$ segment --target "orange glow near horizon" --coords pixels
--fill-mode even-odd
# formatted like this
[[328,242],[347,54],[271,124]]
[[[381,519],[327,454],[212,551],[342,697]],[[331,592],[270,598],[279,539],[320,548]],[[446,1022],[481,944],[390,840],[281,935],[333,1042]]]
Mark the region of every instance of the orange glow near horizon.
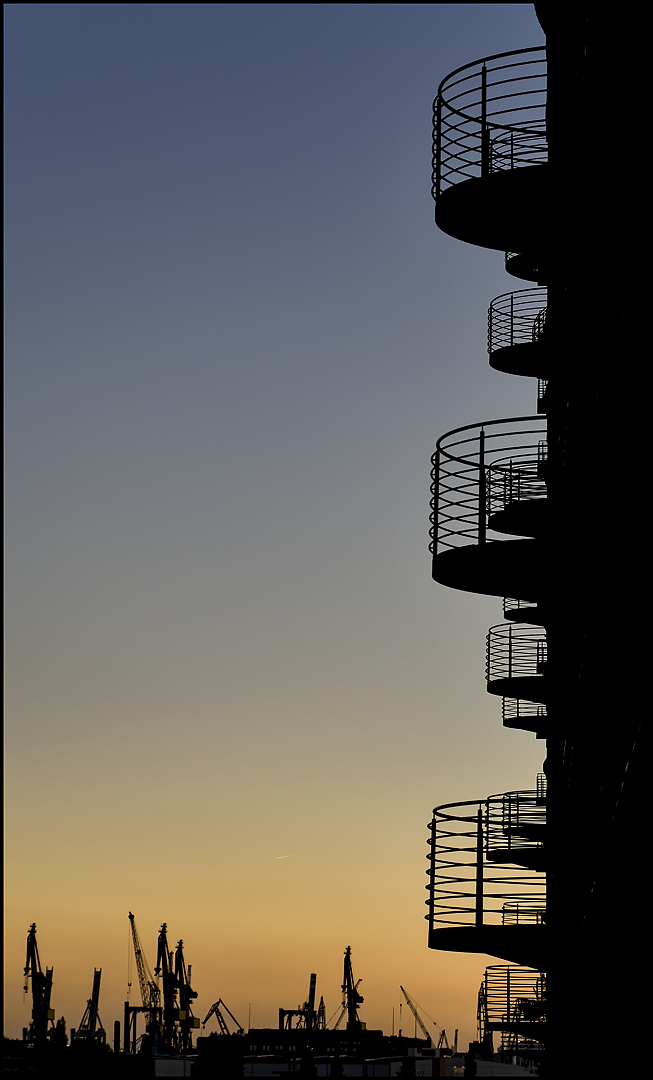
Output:
[[428,825],[434,805],[532,786],[545,749],[532,735],[502,728],[500,703],[486,694],[485,631],[501,617],[501,598],[456,594],[432,583],[428,548],[430,459],[438,435],[463,423],[533,412],[537,384],[489,370],[486,351],[486,306],[508,288],[501,253],[470,248],[435,230],[430,189],[431,100],[443,75],[479,56],[535,45],[544,38],[530,5],[7,5],[7,405],[6,827],[5,1034],[19,1039],[31,1013],[22,989],[26,934],[35,921],[42,965],[54,967],[52,1007],[77,1028],[101,966],[100,1015],[110,1040],[127,994],[129,910],[133,911],[151,967],[162,921],[190,964],[200,1020],[220,996],[242,1023],[277,1027],[279,1010],[304,1003],[312,971],[330,1017],[340,1005],[344,949],[350,944],[368,1028],[399,1028],[400,983],[462,1045],[476,1037],[476,996],[487,957],[429,952],[425,914]]

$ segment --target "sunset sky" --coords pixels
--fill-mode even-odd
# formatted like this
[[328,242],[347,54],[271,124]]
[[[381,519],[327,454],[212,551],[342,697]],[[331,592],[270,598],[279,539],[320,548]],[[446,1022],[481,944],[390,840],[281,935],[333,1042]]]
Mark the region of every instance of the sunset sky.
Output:
[[278,1011],[304,1002],[313,970],[330,1017],[339,1005],[344,948],[349,944],[364,1000],[360,1019],[389,1033],[401,983],[452,1037],[475,1038],[477,989],[488,958],[428,952],[424,916],[427,826],[433,805],[533,785],[545,748],[531,734],[502,730],[500,702],[484,690],[485,633],[501,616],[500,600],[447,591],[431,581],[428,536],[430,454],[440,433],[465,423],[535,412],[536,383],[490,371],[486,350],[486,313],[491,297],[520,286],[504,272],[502,256],[451,240],[436,230],[430,193],[431,102],[446,73],[483,55],[544,43],[531,5],[197,5],[11,5],[6,6],[7,362],[6,1034],[18,1038],[31,1017],[22,978],[27,930],[35,920],[42,963],[54,967],[53,1008],[71,1027],[79,1025],[96,967],[103,967],[100,1014],[109,1035],[127,994],[129,910],[133,911],[152,967],[161,921],[191,962],[200,1019],[220,996],[245,1026],[277,1026]]

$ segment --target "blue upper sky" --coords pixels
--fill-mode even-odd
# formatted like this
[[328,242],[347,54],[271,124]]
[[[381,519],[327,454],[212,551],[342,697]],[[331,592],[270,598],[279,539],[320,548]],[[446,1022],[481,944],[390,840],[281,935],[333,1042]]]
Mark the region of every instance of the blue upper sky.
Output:
[[[309,842],[303,806],[337,822],[344,785],[356,793],[362,830],[382,821],[422,860],[429,810],[436,803],[531,784],[543,747],[526,733],[502,731],[499,704],[484,693],[484,629],[501,618],[499,601],[450,593],[431,582],[428,548],[429,460],[437,435],[460,424],[535,411],[535,383],[489,371],[485,346],[487,305],[494,295],[516,288],[498,253],[476,250],[437,233],[430,194],[431,102],[446,73],[481,56],[543,43],[532,5],[9,4],[6,8],[7,632],[9,802],[17,851],[30,839],[38,866],[51,858],[37,823],[46,815],[65,840],[56,863],[73,875],[81,854],[75,836],[90,800],[95,830],[130,806],[131,821],[158,803],[164,775],[183,788],[190,814],[217,815],[245,840],[255,825],[246,808],[264,804],[275,857],[290,814],[303,844]],[[29,895],[30,872],[9,861],[10,896]],[[184,844],[184,822],[175,820],[173,835]]]

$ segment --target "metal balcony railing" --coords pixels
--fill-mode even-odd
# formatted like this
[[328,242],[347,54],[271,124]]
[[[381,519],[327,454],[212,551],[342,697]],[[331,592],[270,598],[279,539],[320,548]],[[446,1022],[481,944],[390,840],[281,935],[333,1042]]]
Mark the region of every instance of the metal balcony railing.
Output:
[[548,154],[546,135],[546,52],[544,46],[489,56],[455,70],[441,82],[433,107],[433,148],[432,193],[435,199],[450,186],[475,177],[484,177],[492,173],[546,163]]
[[[542,852],[546,817],[546,798],[538,796],[538,791],[517,791],[489,797],[486,803],[486,857],[491,861],[509,861],[513,855],[516,862],[521,862],[525,854],[532,863],[532,855]],[[523,908],[521,921],[539,921],[533,917],[535,910],[540,917],[541,909],[516,904],[504,911],[504,925],[509,909],[513,923],[519,922],[520,909]]]
[[538,615],[538,608],[537,604],[531,601],[508,597],[503,597],[503,614],[505,619],[517,622],[536,622],[537,619],[529,620],[529,614]]
[[505,727],[517,727],[523,722],[530,730],[533,723],[541,723],[543,730],[547,719],[547,708],[546,704],[508,697],[502,697],[502,720]]
[[[435,808],[430,822],[427,915],[430,930],[448,926],[473,927],[542,923],[545,917],[546,891],[544,873],[526,868],[516,860],[524,857],[524,849],[539,850],[542,841],[524,836],[519,849],[514,845],[507,857],[503,857],[509,837],[500,837],[504,794],[481,801],[452,803]],[[509,793],[525,800],[521,811],[525,827],[544,824],[541,817],[529,820],[538,813],[536,792]],[[507,812],[506,828],[510,829],[518,812],[513,805]],[[502,859],[492,858],[501,851]],[[516,861],[509,861],[511,852]]]
[[546,495],[546,419],[539,416],[526,416],[486,422],[454,429],[439,438],[432,461],[430,550],[435,553],[460,546],[507,539],[506,535],[492,528],[492,516],[516,503],[544,499]]
[[492,965],[486,968],[478,997],[478,1036],[481,1043],[493,1045],[493,1032],[501,1033],[499,1053],[515,1053],[543,1049],[544,1026],[546,1022],[546,975],[531,968],[514,965]]
[[543,628],[524,624],[507,623],[495,625],[489,629],[486,641],[486,682],[506,679],[542,676],[546,672],[547,652],[547,642]]
[[536,288],[507,293],[493,299],[488,310],[488,354],[491,355],[500,349],[520,344],[536,344],[540,342],[545,327],[546,319],[547,288]]
[[511,925],[539,925],[541,926],[546,924],[546,908],[539,901],[527,902],[512,902],[508,901],[504,906],[502,912],[502,925],[506,926]]

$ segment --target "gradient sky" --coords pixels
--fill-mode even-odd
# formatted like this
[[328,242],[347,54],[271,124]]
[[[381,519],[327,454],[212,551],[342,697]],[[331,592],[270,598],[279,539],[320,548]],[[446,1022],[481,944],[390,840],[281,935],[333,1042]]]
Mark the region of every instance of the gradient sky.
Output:
[[484,642],[487,626],[501,620],[500,601],[446,590],[431,581],[428,547],[429,461],[437,435],[460,424],[535,411],[536,384],[490,371],[486,351],[486,311],[492,296],[520,286],[503,271],[502,256],[452,241],[435,229],[430,191],[431,101],[446,73],[485,54],[542,44],[542,32],[530,5],[8,5],[6,9],[7,440],[6,1033],[18,1037],[31,1012],[22,990],[26,932],[36,920],[42,963],[54,967],[53,1008],[77,1027],[98,966],[103,968],[100,1014],[109,1033],[127,995],[128,911],[133,910],[152,967],[160,922],[185,943],[201,1018],[219,996],[246,1025],[276,1025],[278,1007],[294,1008],[306,998],[311,970],[330,1014],[339,1006],[344,946],[351,945],[367,1026],[389,1029],[401,982],[450,1035],[475,1038],[476,992],[488,958],[428,952],[424,916],[427,825],[433,805],[533,785],[544,743],[501,727],[500,703],[484,691]]

